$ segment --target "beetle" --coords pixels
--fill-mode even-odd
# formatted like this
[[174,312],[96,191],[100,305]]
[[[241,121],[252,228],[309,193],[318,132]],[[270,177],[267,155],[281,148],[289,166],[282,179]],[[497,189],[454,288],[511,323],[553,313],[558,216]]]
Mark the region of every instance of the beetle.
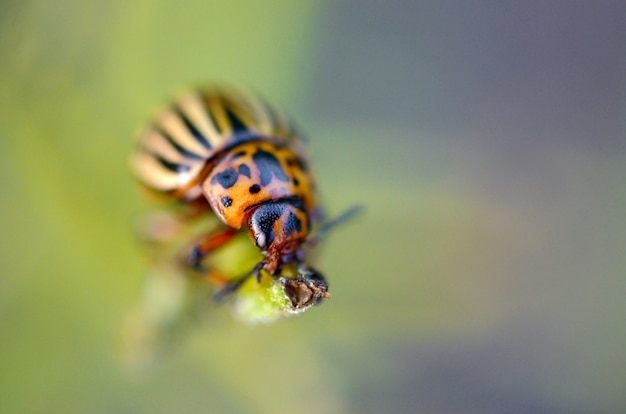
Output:
[[[338,219],[320,226],[322,216],[318,207],[314,181],[298,130],[282,112],[259,97],[241,89],[212,86],[188,91],[161,112],[141,135],[132,157],[132,166],[139,181],[146,187],[170,200],[175,200],[185,207],[185,215],[190,219],[205,214],[215,214],[223,224],[219,231],[206,234],[190,248],[184,260],[186,265],[206,274],[210,270],[202,267],[203,258],[221,247],[241,230],[246,229],[264,258],[247,273],[228,282],[215,296],[219,301],[229,297],[252,275],[259,281],[263,270],[279,281],[294,309],[305,308],[330,296],[325,278],[307,262],[304,246],[318,241],[319,237],[311,236],[313,227],[319,228],[318,235],[354,213],[350,210]],[[298,277],[280,277],[285,265],[295,265]]]

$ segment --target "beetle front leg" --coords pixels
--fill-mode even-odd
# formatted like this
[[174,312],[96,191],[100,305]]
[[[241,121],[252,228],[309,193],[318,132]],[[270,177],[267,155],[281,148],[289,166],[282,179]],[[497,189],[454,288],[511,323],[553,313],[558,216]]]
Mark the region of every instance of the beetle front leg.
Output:
[[209,234],[192,247],[191,247],[184,263],[201,273],[206,273],[207,269],[201,264],[202,260],[211,252],[219,248],[229,241],[231,238],[237,234],[237,229],[228,228],[223,231],[216,233]]
[[232,280],[227,283],[218,291],[213,295],[213,300],[219,303],[225,302],[228,299],[248,280],[248,278],[254,275],[259,283],[260,281],[260,272],[263,267],[263,262],[256,265],[251,271],[244,275],[234,280]]

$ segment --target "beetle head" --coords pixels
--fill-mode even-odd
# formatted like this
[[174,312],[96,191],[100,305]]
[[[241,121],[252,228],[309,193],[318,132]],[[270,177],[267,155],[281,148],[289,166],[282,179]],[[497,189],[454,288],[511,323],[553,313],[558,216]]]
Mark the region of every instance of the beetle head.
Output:
[[248,229],[250,235],[265,256],[263,267],[274,276],[279,272],[282,264],[300,260],[301,251],[300,247],[308,237],[310,224],[307,210],[298,199],[289,199],[264,203],[255,207],[250,213],[248,219]]

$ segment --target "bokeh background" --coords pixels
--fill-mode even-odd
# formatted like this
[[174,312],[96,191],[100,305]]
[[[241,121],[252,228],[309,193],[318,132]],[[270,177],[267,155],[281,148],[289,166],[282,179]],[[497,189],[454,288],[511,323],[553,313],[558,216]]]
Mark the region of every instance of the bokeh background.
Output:
[[[0,2],[0,243],[0,413],[109,413],[113,412],[306,413],[613,413],[626,412],[626,6],[623,1],[340,1],[55,2],[22,0]],[[226,307],[216,308],[214,317],[147,373],[131,374],[119,364],[115,343],[121,321],[140,296],[146,263],[135,240],[132,223],[145,207],[126,166],[137,129],[174,89],[208,80],[236,81],[249,85],[288,110],[306,132],[325,205],[335,215],[354,203],[367,206],[364,216],[328,237],[319,265],[329,279],[334,299],[302,316],[252,328],[234,322]]]

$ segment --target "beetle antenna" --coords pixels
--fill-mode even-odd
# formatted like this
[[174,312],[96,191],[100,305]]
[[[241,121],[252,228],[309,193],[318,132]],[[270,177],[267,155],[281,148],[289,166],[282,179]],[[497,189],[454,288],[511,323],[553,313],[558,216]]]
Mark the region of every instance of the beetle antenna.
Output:
[[354,218],[358,215],[361,214],[365,207],[359,205],[351,207],[342,213],[337,217],[325,223],[318,229],[316,233],[305,242],[308,245],[314,246],[326,237],[328,233],[332,230],[337,226],[345,223]]

